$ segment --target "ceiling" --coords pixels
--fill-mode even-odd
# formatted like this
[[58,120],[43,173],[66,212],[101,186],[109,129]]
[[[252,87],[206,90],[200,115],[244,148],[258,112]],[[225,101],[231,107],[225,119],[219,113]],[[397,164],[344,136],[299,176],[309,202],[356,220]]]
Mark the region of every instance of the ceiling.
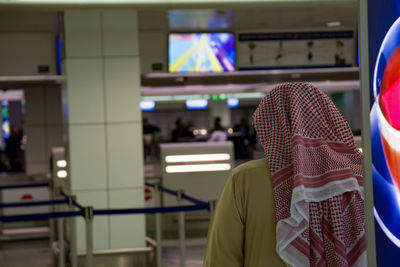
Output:
[[[319,29],[323,30],[327,28],[327,22],[340,21],[342,25],[338,28],[357,28],[358,20],[358,5],[343,5],[340,1],[336,4],[324,5],[320,5],[310,2],[311,3],[297,6],[282,3],[281,5],[261,6],[250,6],[249,8],[233,9],[195,9],[161,10],[148,9],[138,11],[139,17],[139,29],[142,31],[216,31],[225,30],[229,31],[264,30],[275,31],[284,30]],[[57,12],[7,12],[3,10],[0,14],[0,31],[55,31]]]
[[262,7],[242,9],[209,9],[187,10],[149,10],[139,11],[139,26],[141,31],[154,30],[181,31],[200,30],[252,30],[256,29],[271,30],[294,29],[320,28],[322,29],[327,28],[327,22],[338,21],[342,22],[340,28],[356,28],[358,21],[358,6],[352,6],[332,5],[328,6],[324,5],[320,6],[310,3],[310,5],[296,6],[280,6]]
[[308,6],[312,5],[325,6],[339,5],[346,6],[356,6],[359,1],[355,0],[0,0],[0,9],[8,11],[60,11],[74,9],[123,9],[150,10],[187,9],[202,8],[200,9],[213,8],[246,8],[250,6],[254,7],[291,6]]

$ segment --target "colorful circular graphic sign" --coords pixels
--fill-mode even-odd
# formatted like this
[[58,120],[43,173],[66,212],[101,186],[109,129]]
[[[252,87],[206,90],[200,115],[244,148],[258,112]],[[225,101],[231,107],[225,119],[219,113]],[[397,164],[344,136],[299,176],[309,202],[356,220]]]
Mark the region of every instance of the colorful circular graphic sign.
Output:
[[370,113],[371,127],[371,143],[374,152],[372,156],[373,160],[374,206],[374,214],[377,222],[388,238],[395,244],[400,247],[400,203],[400,19],[397,19],[390,28],[385,37],[380,48],[376,62],[373,82],[374,98],[374,103]]

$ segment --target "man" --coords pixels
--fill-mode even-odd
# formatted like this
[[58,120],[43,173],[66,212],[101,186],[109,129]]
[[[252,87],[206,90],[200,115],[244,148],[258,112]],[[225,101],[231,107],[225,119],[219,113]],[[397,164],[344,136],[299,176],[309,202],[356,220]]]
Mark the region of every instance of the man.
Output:
[[301,83],[279,85],[266,96],[253,115],[253,123],[266,154],[266,159],[258,160],[241,165],[233,171],[218,202],[209,231],[203,267],[228,267],[297,266],[366,266],[366,250],[362,168],[362,154],[355,146],[351,129],[342,115],[329,98],[315,87]]

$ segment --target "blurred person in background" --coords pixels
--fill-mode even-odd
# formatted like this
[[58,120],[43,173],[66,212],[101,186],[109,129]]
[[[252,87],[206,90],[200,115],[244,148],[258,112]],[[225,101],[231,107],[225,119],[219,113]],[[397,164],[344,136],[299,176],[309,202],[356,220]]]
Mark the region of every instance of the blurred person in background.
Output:
[[157,132],[160,132],[160,129],[157,127],[149,123],[148,119],[147,118],[143,118],[143,134],[153,134]]
[[232,267],[297,266],[367,266],[362,167],[362,153],[356,148],[351,130],[346,120],[330,99],[318,89],[302,82],[276,86],[262,101],[253,116],[253,124],[266,154],[266,158],[252,161],[241,165],[233,170],[222,192],[213,215],[208,235],[203,267]]
[[208,141],[211,142],[223,142],[227,140],[227,134],[224,128],[222,127],[221,122],[221,118],[219,117],[215,117],[214,120],[214,126],[212,130],[209,132],[211,133],[210,137]]
[[235,158],[238,159],[245,159],[249,158],[249,141],[251,138],[250,132],[250,128],[247,119],[244,117],[242,117],[239,124],[237,124],[233,127],[233,131],[234,133],[230,138],[230,140],[232,140],[234,144]]
[[240,133],[241,137],[248,142],[248,140],[250,137],[250,127],[246,118],[244,117],[242,117],[239,124],[238,124],[233,127],[233,131],[236,132]]
[[189,139],[194,138],[193,129],[194,131],[193,122],[191,120],[187,120],[189,121],[186,121],[186,123],[184,127],[183,134],[182,134],[184,138],[188,138]]
[[183,136],[185,129],[182,118],[180,117],[179,116],[175,122],[175,127],[171,134],[171,142],[179,142],[180,140]]
[[158,151],[158,147],[160,136],[160,129],[154,125],[150,124],[147,118],[143,118],[142,122],[143,126],[143,135],[144,153],[144,157],[146,161],[150,161],[152,157],[157,157]]
[[22,137],[20,133],[21,133],[18,127],[14,125],[10,127],[10,135],[6,142],[6,150],[5,150],[8,160],[10,167],[10,171],[18,172],[19,171],[23,171],[23,152],[21,148],[22,143],[21,145]]

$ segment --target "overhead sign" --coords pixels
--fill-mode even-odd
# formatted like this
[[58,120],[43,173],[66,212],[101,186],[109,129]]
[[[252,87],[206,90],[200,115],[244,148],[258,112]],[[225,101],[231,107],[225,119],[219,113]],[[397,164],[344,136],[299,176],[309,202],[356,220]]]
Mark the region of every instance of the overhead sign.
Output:
[[210,97],[210,99],[215,101],[226,100],[228,98],[227,94],[212,94]]
[[240,33],[238,36],[238,61],[237,66],[239,70],[262,69],[310,68],[333,67],[350,67],[355,65],[355,35],[353,31],[328,31],[326,32],[294,32],[272,33]]

